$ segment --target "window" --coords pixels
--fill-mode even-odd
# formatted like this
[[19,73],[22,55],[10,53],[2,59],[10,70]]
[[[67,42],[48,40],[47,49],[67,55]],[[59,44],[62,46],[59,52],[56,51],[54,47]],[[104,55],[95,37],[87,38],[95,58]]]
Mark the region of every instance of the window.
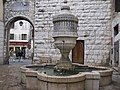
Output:
[[10,40],[14,40],[14,34],[10,34]]
[[119,32],[119,24],[117,24],[114,28],[114,38]]
[[120,12],[120,0],[115,0],[115,12]]
[[27,40],[27,34],[22,34],[22,40]]

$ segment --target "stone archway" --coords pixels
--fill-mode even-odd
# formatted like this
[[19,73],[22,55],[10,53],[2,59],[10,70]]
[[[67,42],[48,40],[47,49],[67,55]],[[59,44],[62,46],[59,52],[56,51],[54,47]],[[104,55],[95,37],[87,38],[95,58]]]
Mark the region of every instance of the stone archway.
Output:
[[[5,24],[4,38],[4,53],[3,51],[4,55],[4,64],[9,64],[9,41],[10,29],[13,23],[19,20],[24,20],[29,22],[32,26],[33,27],[32,32],[33,46],[33,56],[34,54],[34,25],[33,21],[29,18],[24,16],[17,16],[10,18]],[[33,59],[32,58],[32,60],[33,60]]]

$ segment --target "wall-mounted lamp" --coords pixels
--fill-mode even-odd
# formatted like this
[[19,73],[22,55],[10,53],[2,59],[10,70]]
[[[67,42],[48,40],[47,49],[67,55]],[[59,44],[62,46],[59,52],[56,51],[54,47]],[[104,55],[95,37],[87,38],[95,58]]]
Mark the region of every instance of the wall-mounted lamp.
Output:
[[21,27],[23,24],[23,22],[21,21],[19,23]]

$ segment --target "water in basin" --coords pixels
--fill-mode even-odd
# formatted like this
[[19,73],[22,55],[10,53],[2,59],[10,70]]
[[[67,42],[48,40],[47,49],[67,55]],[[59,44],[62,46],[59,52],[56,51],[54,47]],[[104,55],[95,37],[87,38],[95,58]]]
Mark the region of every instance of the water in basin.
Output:
[[46,65],[44,66],[28,66],[26,67],[32,69],[30,70],[38,71],[38,72],[46,74],[52,76],[66,76],[75,75],[81,72],[90,72],[99,70],[103,70],[104,69],[90,67],[86,66],[72,66],[75,68],[72,70],[66,70],[62,69],[64,70],[58,70],[60,69],[56,70],[54,69],[55,65]]

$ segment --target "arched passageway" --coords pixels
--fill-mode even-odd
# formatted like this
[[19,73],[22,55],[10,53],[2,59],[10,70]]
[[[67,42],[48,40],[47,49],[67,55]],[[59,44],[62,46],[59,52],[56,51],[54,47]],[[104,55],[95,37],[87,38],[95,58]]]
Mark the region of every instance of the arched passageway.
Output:
[[34,25],[32,20],[27,17],[23,16],[16,16],[8,20],[8,23],[7,21],[5,25],[4,38],[4,64],[9,64],[9,49],[10,41],[9,43],[10,37],[10,30],[14,23],[19,20],[24,20],[29,22],[32,27],[31,29],[31,33],[32,33],[31,37],[33,41],[32,48],[33,48],[32,51],[32,62],[33,60],[34,55],[33,57],[34,53]]

